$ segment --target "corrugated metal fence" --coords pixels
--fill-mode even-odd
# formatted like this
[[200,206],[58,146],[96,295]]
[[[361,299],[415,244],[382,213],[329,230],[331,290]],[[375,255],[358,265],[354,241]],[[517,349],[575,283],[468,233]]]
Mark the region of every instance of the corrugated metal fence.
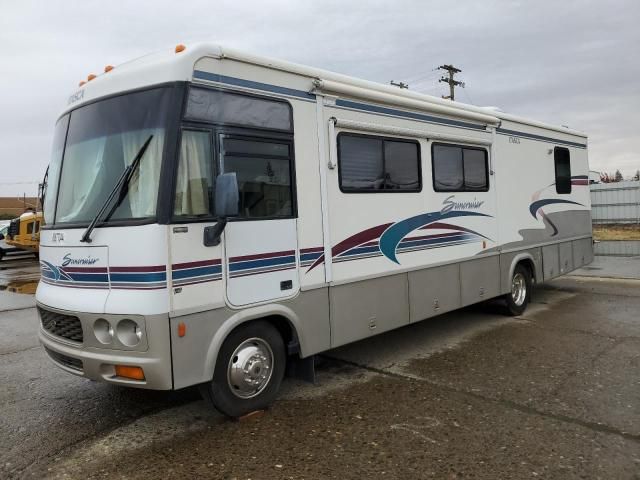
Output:
[[[593,224],[610,224],[614,223],[625,224],[640,224],[640,181],[627,181],[623,182],[591,184],[592,220]],[[593,252],[597,255],[618,256],[640,256],[640,240],[610,240],[595,243]]]
[[592,222],[595,224],[618,223],[640,223],[640,181],[623,181],[625,182],[591,184]]

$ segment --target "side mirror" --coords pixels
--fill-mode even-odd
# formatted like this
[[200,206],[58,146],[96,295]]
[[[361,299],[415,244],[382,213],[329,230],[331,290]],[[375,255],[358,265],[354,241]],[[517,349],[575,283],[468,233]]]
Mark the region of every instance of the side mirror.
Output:
[[225,218],[238,216],[239,212],[239,189],[235,172],[221,174],[216,178],[215,193],[215,213],[217,217],[221,219]]
[[0,240],[4,240],[5,237],[3,233],[2,235],[0,232]]
[[226,226],[228,217],[234,217],[239,215],[239,191],[235,172],[220,175],[216,178],[215,193],[215,213],[218,218],[218,222],[214,226],[205,227],[203,242],[204,246],[216,246],[220,244],[220,237]]

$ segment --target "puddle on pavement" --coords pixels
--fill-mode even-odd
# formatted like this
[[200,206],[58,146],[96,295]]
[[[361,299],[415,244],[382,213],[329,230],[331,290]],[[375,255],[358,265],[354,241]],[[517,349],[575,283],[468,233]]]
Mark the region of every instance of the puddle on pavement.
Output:
[[31,280],[29,281],[12,281],[5,284],[0,284],[0,291],[6,291],[15,293],[26,294],[35,294],[39,280]]

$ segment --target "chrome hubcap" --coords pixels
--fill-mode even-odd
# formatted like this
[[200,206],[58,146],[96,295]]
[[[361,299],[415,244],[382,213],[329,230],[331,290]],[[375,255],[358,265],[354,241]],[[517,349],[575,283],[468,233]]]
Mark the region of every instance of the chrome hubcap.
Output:
[[252,338],[245,341],[236,348],[229,361],[227,377],[229,386],[232,392],[240,398],[245,399],[251,398],[257,395],[266,387],[270,380],[273,368],[273,353],[268,343],[259,338]]
[[512,299],[515,305],[520,306],[524,303],[526,296],[526,281],[524,275],[518,272],[513,276],[512,283],[511,293]]

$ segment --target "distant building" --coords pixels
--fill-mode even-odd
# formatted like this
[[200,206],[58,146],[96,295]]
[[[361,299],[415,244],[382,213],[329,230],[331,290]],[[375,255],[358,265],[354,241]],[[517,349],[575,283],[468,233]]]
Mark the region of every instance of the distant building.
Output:
[[37,209],[38,203],[38,199],[35,197],[28,197],[24,198],[20,197],[0,197],[0,216],[9,216],[18,217],[28,209],[30,208]]

